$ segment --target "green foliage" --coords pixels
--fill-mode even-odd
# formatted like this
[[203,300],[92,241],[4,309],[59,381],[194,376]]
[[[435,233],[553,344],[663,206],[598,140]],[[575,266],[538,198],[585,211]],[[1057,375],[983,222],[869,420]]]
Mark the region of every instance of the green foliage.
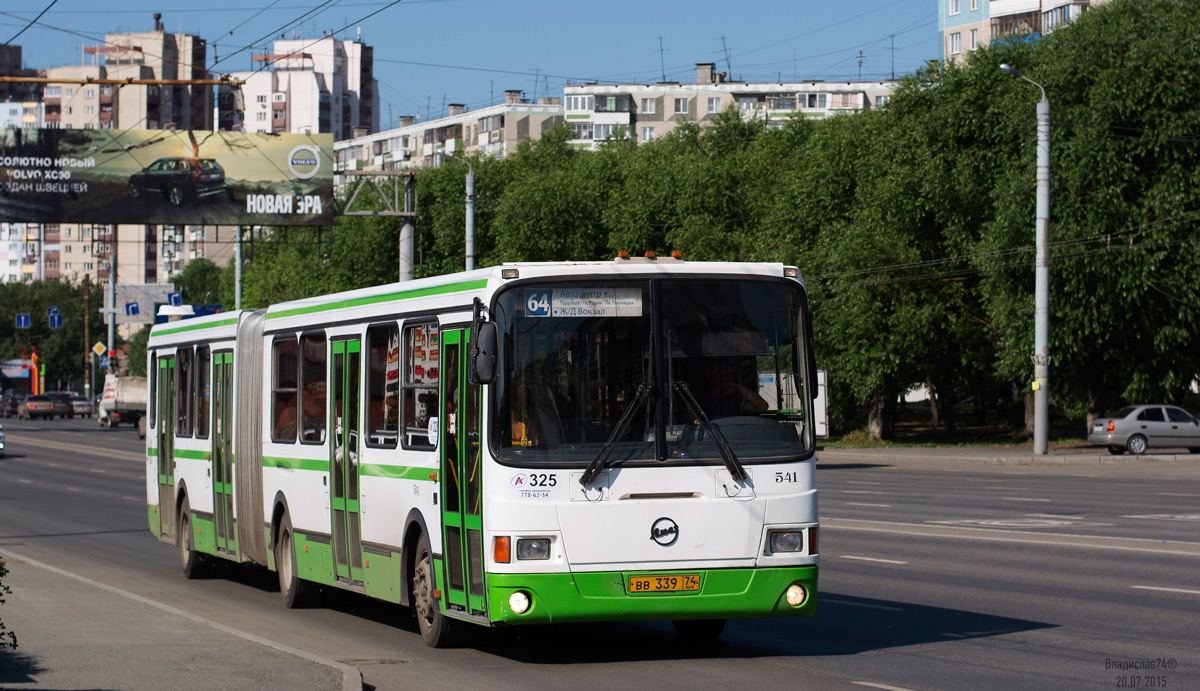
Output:
[[210,260],[202,258],[188,262],[184,269],[170,278],[170,282],[174,284],[181,293],[182,300],[186,304],[218,304],[221,293],[221,281],[222,269]]
[[[3,621],[4,620],[0,620],[0,648],[7,648],[16,649],[18,645],[17,637],[15,632],[7,629]],[[9,573],[3,558],[0,556],[0,605],[5,603],[5,595],[11,594],[11,588],[4,584],[3,579]]]
[[[82,286],[58,281],[38,281],[30,284],[18,283],[0,284],[0,359],[20,358],[23,347],[27,359],[31,356],[33,348],[37,348],[39,364],[45,366],[45,382],[48,389],[66,388],[83,381],[91,346],[102,333],[104,323],[99,312],[103,299],[103,290],[97,285],[91,285],[90,308],[91,341],[85,343],[84,324],[84,302]],[[49,327],[47,310],[56,306],[63,317],[63,328],[53,329]],[[16,314],[30,314],[31,329],[15,329]]]
[[147,324],[130,338],[128,348],[127,367],[131,376],[143,377],[147,376],[147,346],[150,333],[151,325]]
[[[965,65],[933,63],[902,80],[887,108],[817,120],[763,123],[732,109],[641,145],[616,137],[590,152],[575,148],[565,125],[550,129],[506,158],[472,157],[476,183],[476,266],[518,261],[610,259],[617,251],[681,251],[690,260],[775,261],[802,267],[813,306],[819,363],[829,371],[832,417],[848,429],[861,426],[869,412],[871,434],[887,437],[895,397],[916,385],[927,385],[944,404],[968,397],[1017,410],[1030,383],[1034,317],[1035,87],[998,71],[1007,62],[1044,85],[1052,105],[1051,398],[1063,413],[1079,415],[1138,401],[1180,401],[1200,367],[1200,257],[1195,230],[1200,208],[1200,13],[1186,0],[1114,0],[1038,40],[1001,40],[970,54]],[[399,223],[341,217],[331,231],[282,227],[257,244],[245,281],[247,307],[395,280]],[[464,257],[464,163],[452,160],[418,172],[418,277],[461,271]],[[953,405],[944,405],[944,425],[953,427]]]

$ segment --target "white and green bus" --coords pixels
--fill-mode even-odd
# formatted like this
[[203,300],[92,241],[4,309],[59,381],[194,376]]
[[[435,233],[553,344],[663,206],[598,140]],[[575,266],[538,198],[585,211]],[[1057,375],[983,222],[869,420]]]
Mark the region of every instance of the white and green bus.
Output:
[[815,615],[819,552],[812,405],[816,382],[808,304],[799,270],[778,264],[684,262],[681,258],[621,257],[612,262],[518,263],[157,325],[149,339],[148,520],[154,535],[177,546],[185,576],[199,577],[220,561],[252,562],[277,572],[285,605],[303,607],[319,587],[340,588],[412,607],[428,645],[447,646],[463,627],[611,620],[672,620],[683,637],[719,636],[726,618]]

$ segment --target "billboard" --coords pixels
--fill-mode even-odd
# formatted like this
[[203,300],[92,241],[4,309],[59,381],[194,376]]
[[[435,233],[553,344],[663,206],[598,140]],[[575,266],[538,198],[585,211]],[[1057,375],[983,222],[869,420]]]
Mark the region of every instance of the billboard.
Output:
[[0,130],[0,221],[40,223],[266,225],[329,225],[333,215],[333,135],[249,133],[224,131],[27,129],[10,127]]

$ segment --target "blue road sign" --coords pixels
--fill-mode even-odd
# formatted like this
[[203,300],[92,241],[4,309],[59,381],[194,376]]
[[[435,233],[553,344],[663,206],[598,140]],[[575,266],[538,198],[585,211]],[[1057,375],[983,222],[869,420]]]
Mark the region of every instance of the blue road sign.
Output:
[[50,328],[63,328],[63,315],[60,314],[56,313],[49,315],[49,324]]
[[125,304],[125,309],[126,315],[131,317],[139,315],[139,306],[137,302],[129,302]]
[[168,303],[172,306],[182,306],[182,296],[181,292],[173,292],[168,294]]
[[23,329],[27,329],[31,327],[31,316],[27,313],[16,315],[16,328]]
[[109,357],[106,355],[100,357],[99,364],[100,369],[108,369],[109,365]]
[[48,316],[51,316],[59,314],[59,309],[56,307],[51,307],[47,309]]

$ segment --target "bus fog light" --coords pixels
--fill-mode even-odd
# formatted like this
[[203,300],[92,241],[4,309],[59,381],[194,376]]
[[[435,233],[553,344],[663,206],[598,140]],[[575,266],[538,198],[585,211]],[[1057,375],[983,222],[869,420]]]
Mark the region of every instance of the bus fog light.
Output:
[[518,560],[544,560],[549,559],[550,553],[550,539],[540,538],[542,539],[521,539],[517,540],[517,545],[516,552]]
[[523,614],[529,609],[531,602],[529,594],[523,591],[516,591],[509,596],[509,608],[516,614]]
[[795,607],[799,607],[806,600],[806,591],[804,587],[798,584],[791,584],[786,591],[786,600],[789,605]]
[[802,550],[803,546],[803,538],[802,533],[798,530],[791,531],[772,531],[770,534],[769,544],[771,552],[775,553],[780,552],[798,552]]

